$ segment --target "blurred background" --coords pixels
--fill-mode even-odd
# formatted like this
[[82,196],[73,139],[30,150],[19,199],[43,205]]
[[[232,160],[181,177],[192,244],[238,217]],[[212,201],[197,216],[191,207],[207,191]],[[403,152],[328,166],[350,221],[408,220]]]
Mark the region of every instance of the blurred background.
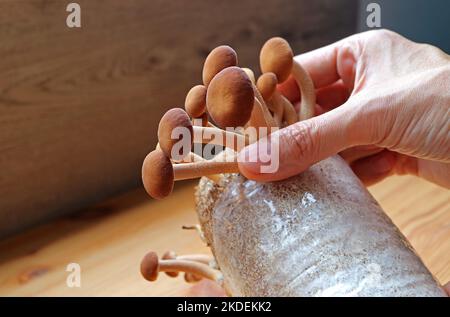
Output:
[[[194,0],[190,1],[102,0],[96,1],[80,0],[82,28],[69,28],[65,25],[67,1],[27,0],[16,1],[0,0],[0,236],[4,236],[43,221],[71,212],[140,185],[140,169],[143,158],[155,145],[157,124],[163,112],[169,108],[182,105],[187,89],[200,82],[203,59],[213,47],[226,43],[235,48],[238,53],[241,65],[258,70],[258,51],[265,40],[276,35],[286,38],[298,54],[333,42],[358,31],[366,30],[367,5],[372,1],[342,0],[301,1],[297,0],[258,0],[215,2]],[[381,26],[390,28],[416,41],[432,43],[450,52],[449,22],[450,2],[437,0],[376,1],[382,7]]]

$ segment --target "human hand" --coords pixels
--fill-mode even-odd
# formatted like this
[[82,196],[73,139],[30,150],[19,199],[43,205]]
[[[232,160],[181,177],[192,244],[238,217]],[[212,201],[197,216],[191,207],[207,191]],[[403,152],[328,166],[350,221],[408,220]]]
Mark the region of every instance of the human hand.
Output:
[[[259,156],[256,144],[250,145],[240,153],[239,166],[241,173],[251,179],[262,181],[281,180],[302,172],[311,165],[338,152],[349,164],[358,177],[368,186],[392,174],[413,174],[443,186],[450,187],[450,56],[433,46],[414,43],[391,31],[377,30],[354,35],[328,46],[297,56],[296,60],[309,72],[315,85],[317,97],[316,117],[300,122],[278,131],[280,155],[280,167],[274,174],[260,174],[261,162],[248,162],[243,158]],[[291,102],[299,102],[300,94],[294,80],[290,78],[278,88]],[[258,141],[267,144],[277,139],[269,136]]]

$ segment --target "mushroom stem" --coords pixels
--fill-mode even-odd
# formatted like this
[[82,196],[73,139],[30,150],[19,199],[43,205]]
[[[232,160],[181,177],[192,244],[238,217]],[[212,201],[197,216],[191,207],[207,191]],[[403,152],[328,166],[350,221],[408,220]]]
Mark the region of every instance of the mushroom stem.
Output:
[[[191,152],[181,161],[172,161],[178,164],[188,163],[203,162],[208,161],[202,157],[198,155],[193,152]],[[218,183],[220,180],[220,175],[215,174],[213,175],[205,175],[205,176],[215,183]]]
[[206,243],[206,239],[204,235],[204,233],[200,225],[198,224],[189,226],[183,225],[182,228],[184,230],[196,230],[201,240]]
[[316,100],[315,90],[313,82],[311,78],[304,68],[294,59],[293,61],[292,74],[298,85],[301,93],[301,102],[299,116],[299,120],[305,120],[313,117]]
[[285,101],[283,100],[283,96],[277,91],[275,91],[272,96],[270,100],[267,103],[269,107],[269,108],[273,113],[274,120],[277,122],[278,127],[281,127],[283,122],[284,108]]
[[159,271],[165,272],[166,271],[174,272],[175,271],[180,271],[188,273],[215,281],[219,282],[222,278],[221,274],[208,266],[202,263],[191,261],[184,260],[180,260],[176,259],[177,260],[161,260],[159,263]]
[[214,260],[212,256],[205,254],[192,254],[188,255],[181,255],[176,257],[177,260],[183,260],[197,262],[205,264],[209,266],[210,266],[210,264],[214,262]]
[[[177,256],[175,252],[173,251],[166,251],[161,258],[164,260],[167,260],[176,259]],[[179,272],[177,271],[166,271],[165,274],[171,277],[177,277],[179,274]]]
[[[250,119],[246,126],[246,131],[248,139],[252,141],[250,143],[257,141],[260,137],[268,135],[272,132],[273,128],[278,127],[277,123],[269,111],[268,108],[261,105],[257,98],[255,98],[255,102]],[[263,131],[258,128],[266,128],[268,131]],[[255,132],[254,129],[249,129],[250,127],[255,128],[256,130]],[[255,133],[256,132],[256,135],[251,135]]]
[[191,163],[187,163],[177,164],[173,166],[174,176],[174,180],[181,180],[192,179],[208,175],[227,173],[239,173],[238,165],[237,161],[228,162],[222,161],[218,161],[206,160],[199,162]]
[[202,263],[184,260],[173,259],[165,260],[159,260],[155,252],[149,252],[143,259],[141,263],[141,273],[145,279],[152,281],[156,280],[159,272],[183,272],[188,273],[205,278],[218,282],[221,286],[223,278],[222,275],[219,271],[213,269],[207,265]]
[[209,126],[209,122],[208,118],[207,113],[205,113],[200,117],[195,117],[197,118],[192,117],[191,121],[193,126]]
[[254,92],[257,103],[254,104],[254,107],[258,106],[261,110],[261,112],[264,118],[265,124],[267,128],[277,127],[277,124],[269,110],[269,109],[261,94],[255,85],[253,85]]
[[230,148],[237,152],[239,152],[241,149],[249,144],[248,139],[243,135],[233,132],[224,130],[214,127],[203,127],[193,126],[194,136],[194,143],[206,143],[223,146]]
[[[211,268],[215,268],[213,266],[215,262],[213,257],[209,255],[205,254],[194,254],[177,256],[177,254],[173,251],[166,251],[162,257],[162,260],[183,260],[201,263],[205,264],[211,267]],[[165,271],[166,275],[167,275],[171,277],[177,277],[179,273],[178,271]],[[200,280],[196,277],[198,276],[192,276],[195,277],[191,280]]]
[[298,122],[298,115],[294,107],[290,101],[280,93],[278,91],[274,93],[274,95],[273,99],[283,107],[283,117],[282,121],[285,121],[287,126],[295,123]]
[[189,163],[205,161],[205,159],[199,155],[193,152],[190,152],[188,155],[181,160],[173,160],[174,163]]

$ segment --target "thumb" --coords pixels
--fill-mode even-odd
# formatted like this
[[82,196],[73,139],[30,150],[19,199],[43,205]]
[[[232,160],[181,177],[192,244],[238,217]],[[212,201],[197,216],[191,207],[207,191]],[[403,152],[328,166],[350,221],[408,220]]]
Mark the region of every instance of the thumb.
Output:
[[[306,170],[309,166],[317,162],[335,154],[358,143],[365,143],[351,131],[358,128],[357,114],[356,107],[344,105],[317,117],[302,121],[275,132],[244,148],[238,155],[239,169],[246,178],[262,181],[275,181],[285,179]],[[263,166],[267,165],[267,159],[263,160],[260,153],[270,153],[271,165],[278,166],[269,172],[264,172]]]

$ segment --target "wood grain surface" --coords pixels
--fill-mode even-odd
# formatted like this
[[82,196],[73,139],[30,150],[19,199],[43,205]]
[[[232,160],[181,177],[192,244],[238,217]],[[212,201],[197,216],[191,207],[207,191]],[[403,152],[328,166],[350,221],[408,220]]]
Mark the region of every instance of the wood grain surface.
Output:
[[[175,193],[164,201],[153,201],[141,190],[136,190],[88,209],[74,217],[67,217],[6,240],[0,243],[0,295],[41,296],[161,296],[184,295],[190,291],[191,285],[184,282],[181,276],[175,279],[163,275],[154,283],[148,283],[139,274],[139,262],[146,252],[153,250],[160,254],[171,248],[179,254],[209,252],[195,232],[182,230],[181,225],[197,223],[194,210],[193,189],[194,183],[188,182],[183,184],[178,184]],[[369,189],[385,210],[410,241],[426,265],[442,284],[450,280],[450,192],[446,190],[416,178],[404,176],[391,178]],[[68,288],[65,283],[69,273],[65,271],[67,265],[72,262],[79,263],[81,267],[81,288]]]
[[356,21],[356,0],[327,1],[287,0],[250,0],[246,1],[158,0],[77,0],[81,7],[81,28],[67,28],[66,23],[68,1],[52,0],[0,0],[0,236],[49,218],[73,211],[134,187],[140,183],[140,170],[143,157],[154,147],[158,120],[166,109],[183,104],[185,95],[189,88],[200,82],[203,60],[211,49],[220,44],[229,44],[238,51],[241,66],[257,66],[259,49],[265,40],[274,35],[281,35],[288,39],[297,53],[327,44],[354,32]]

